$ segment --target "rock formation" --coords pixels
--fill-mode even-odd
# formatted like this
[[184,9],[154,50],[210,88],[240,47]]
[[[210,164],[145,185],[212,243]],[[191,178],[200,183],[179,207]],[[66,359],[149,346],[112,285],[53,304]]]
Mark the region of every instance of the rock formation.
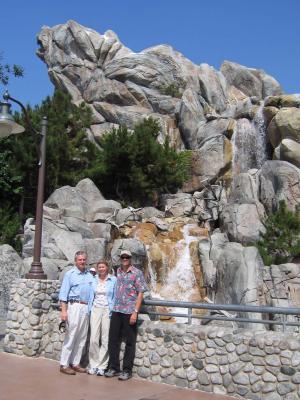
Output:
[[[285,305],[299,306],[298,294],[293,297],[276,297],[275,293],[283,293],[278,280],[274,283],[270,277],[273,271],[298,283],[300,272],[296,264],[264,267],[261,258],[253,244],[264,231],[263,219],[267,212],[275,211],[283,199],[291,210],[300,202],[300,94],[285,95],[276,80],[261,70],[247,67],[225,60],[219,71],[206,64],[196,65],[168,45],[160,45],[135,53],[124,46],[114,32],[108,31],[102,35],[73,21],[50,28],[44,26],[38,36],[39,48],[37,54],[47,65],[50,78],[56,87],[68,92],[76,105],[84,101],[91,107],[93,118],[88,136],[97,142],[110,128],[125,125],[130,129],[138,122],[150,116],[160,121],[161,130],[158,139],[162,143],[166,137],[178,152],[188,148],[192,154],[191,176],[180,192],[161,196],[158,208],[146,207],[141,209],[123,208],[118,202],[106,199],[90,180],[85,179],[73,187],[64,187],[56,190],[45,203],[43,228],[42,261],[49,278],[58,279],[72,262],[76,249],[87,249],[90,265],[104,257],[109,258],[113,266],[117,263],[120,250],[126,247],[133,253],[134,261],[144,269],[153,294],[172,299],[199,301],[206,295],[221,303],[275,305],[278,299],[285,298]],[[34,221],[28,220],[25,225],[23,253],[25,265],[29,265],[33,247]]]
[[[271,158],[287,161],[299,167],[299,113],[300,95],[284,95],[278,82],[262,70],[247,67],[228,61],[224,61],[219,71],[206,64],[196,65],[168,45],[160,45],[135,53],[124,46],[114,32],[108,31],[102,35],[73,21],[50,28],[45,26],[38,36],[39,49],[37,54],[47,65],[50,78],[55,86],[70,93],[75,103],[85,102],[89,104],[93,113],[92,135],[96,141],[109,129],[122,125],[132,128],[138,121],[151,116],[157,119],[161,126],[161,142],[167,135],[172,143],[179,151],[185,148],[193,151],[192,177],[184,186],[183,190],[191,193],[204,187],[203,181],[229,180],[233,173],[244,172],[251,168],[260,168],[266,156],[266,139],[271,143]],[[245,147],[248,154],[248,161],[241,157]],[[177,90],[166,91],[172,87]],[[263,137],[267,129],[267,137]]]

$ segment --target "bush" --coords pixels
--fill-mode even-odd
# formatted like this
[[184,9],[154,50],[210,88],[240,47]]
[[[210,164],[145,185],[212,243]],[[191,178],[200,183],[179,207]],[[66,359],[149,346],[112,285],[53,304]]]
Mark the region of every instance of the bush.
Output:
[[187,177],[187,173],[189,165],[190,156],[188,152],[178,153],[170,147],[168,140],[163,144],[158,143],[157,138],[160,131],[159,125],[154,119],[150,118],[136,125],[132,133],[125,127],[114,129],[103,137],[101,143],[102,151],[99,158],[97,168],[90,171],[90,177],[99,186],[106,197],[119,200],[125,204],[129,204],[137,206],[151,205],[155,205],[159,194],[165,192],[175,192],[182,184]]
[[295,212],[288,210],[284,201],[281,201],[278,210],[274,213],[268,215],[265,219],[264,224],[266,228],[266,232],[262,235],[262,239],[256,244],[263,259],[265,265],[280,264],[292,261],[294,257],[298,256],[300,253],[300,206],[296,207]]
[[21,222],[18,214],[13,212],[13,210],[6,207],[0,207],[0,244],[8,244],[12,246],[17,252],[21,252],[22,245],[20,240],[18,236],[21,226]]
[[162,94],[177,98],[181,98],[183,89],[180,85],[174,82],[168,85],[162,85],[160,89],[160,90]]

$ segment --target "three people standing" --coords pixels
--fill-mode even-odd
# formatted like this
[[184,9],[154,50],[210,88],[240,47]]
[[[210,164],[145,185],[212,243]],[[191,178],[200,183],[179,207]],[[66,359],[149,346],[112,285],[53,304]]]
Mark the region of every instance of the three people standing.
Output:
[[[60,372],[73,375],[77,372],[87,372],[91,374],[104,375],[109,378],[115,376],[124,381],[131,378],[135,354],[137,331],[137,323],[138,315],[143,299],[143,293],[148,289],[142,272],[131,264],[132,253],[128,250],[122,250],[120,255],[121,265],[117,270],[117,278],[108,273],[109,269],[107,262],[103,260],[97,264],[97,270],[98,276],[94,277],[85,270],[86,256],[85,252],[77,252],[75,256],[76,267],[66,273],[60,290],[59,299],[61,303],[61,319],[69,324],[61,354]],[[87,371],[79,365],[87,334],[88,324],[87,312],[92,309],[90,319],[91,333],[89,355],[89,366]],[[120,366],[120,346],[123,337],[125,341],[125,348],[122,372]]]

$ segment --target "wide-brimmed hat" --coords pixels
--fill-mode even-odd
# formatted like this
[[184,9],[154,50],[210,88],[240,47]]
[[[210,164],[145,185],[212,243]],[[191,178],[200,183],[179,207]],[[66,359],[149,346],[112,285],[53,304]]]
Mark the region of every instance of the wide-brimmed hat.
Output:
[[128,250],[122,250],[120,254],[120,257],[127,256],[128,257],[132,257],[132,253]]

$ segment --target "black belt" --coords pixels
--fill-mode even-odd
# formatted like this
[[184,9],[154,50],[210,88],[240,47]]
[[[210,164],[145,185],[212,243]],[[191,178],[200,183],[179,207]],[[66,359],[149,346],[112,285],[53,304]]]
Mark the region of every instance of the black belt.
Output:
[[72,300],[68,300],[68,303],[73,304],[74,303],[83,304],[87,305],[89,303],[84,301],[71,299]]

